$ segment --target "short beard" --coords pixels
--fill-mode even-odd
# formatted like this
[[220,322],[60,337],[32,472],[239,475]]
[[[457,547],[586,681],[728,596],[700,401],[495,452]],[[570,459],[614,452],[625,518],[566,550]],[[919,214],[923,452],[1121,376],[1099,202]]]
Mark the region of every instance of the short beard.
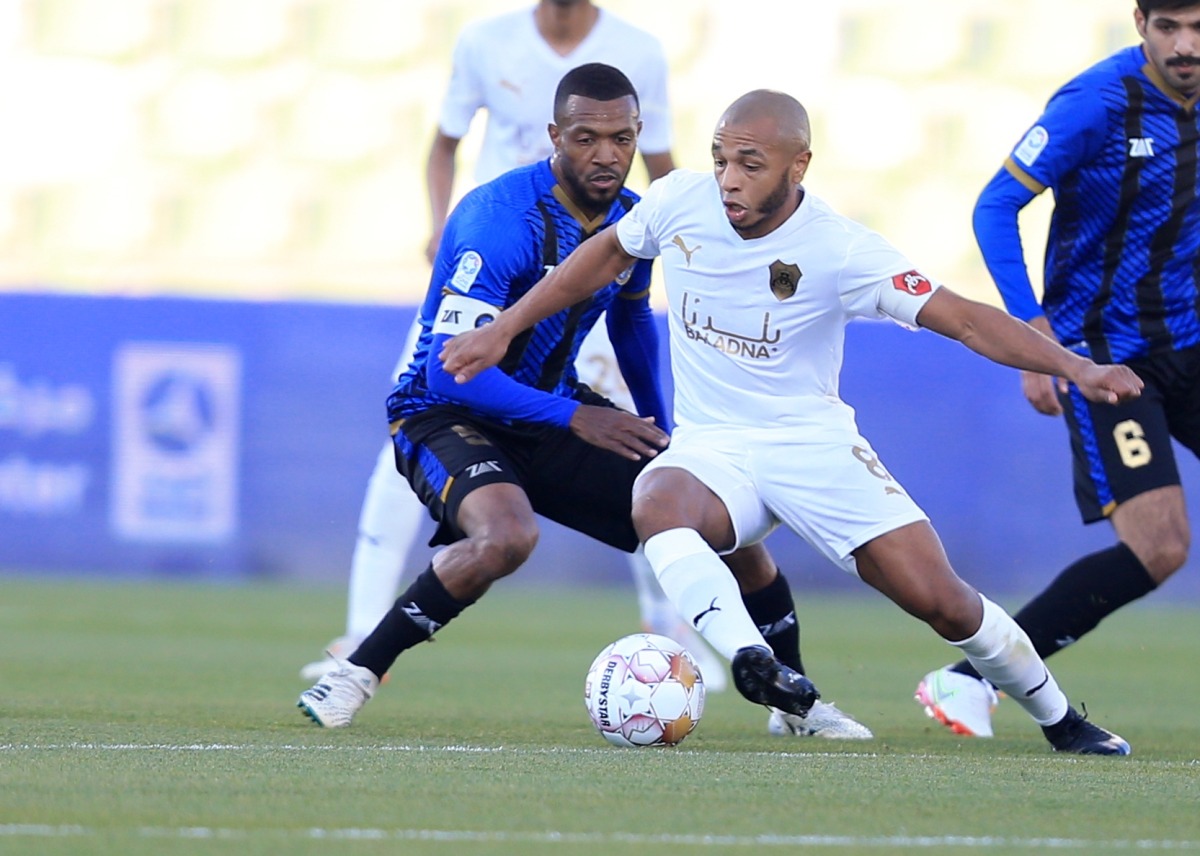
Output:
[[787,202],[794,188],[790,182],[786,172],[781,178],[780,183],[755,211],[764,219],[770,217],[781,209]]
[[569,195],[582,210],[587,214],[594,217],[607,212],[619,194],[623,185],[619,182],[614,184],[611,193],[600,195],[591,189],[576,175],[567,169],[562,169],[562,178]]
[[745,224],[733,227],[739,233],[754,229],[767,219],[780,210],[787,202],[795,187],[789,181],[786,171],[776,188],[774,188],[768,197],[753,211],[760,216],[752,223]]

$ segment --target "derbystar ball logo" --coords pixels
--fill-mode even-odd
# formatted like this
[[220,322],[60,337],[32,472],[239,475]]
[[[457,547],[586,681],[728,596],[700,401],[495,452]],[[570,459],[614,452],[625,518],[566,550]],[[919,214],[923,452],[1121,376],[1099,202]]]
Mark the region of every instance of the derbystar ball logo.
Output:
[[932,290],[932,285],[928,279],[917,271],[915,270],[893,276],[892,280],[894,288],[916,296],[927,294]]

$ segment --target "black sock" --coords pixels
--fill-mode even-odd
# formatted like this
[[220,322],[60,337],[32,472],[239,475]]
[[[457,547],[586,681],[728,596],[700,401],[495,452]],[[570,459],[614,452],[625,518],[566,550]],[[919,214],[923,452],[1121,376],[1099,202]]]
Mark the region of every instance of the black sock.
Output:
[[451,596],[434,572],[431,563],[396,601],[391,609],[370,634],[348,659],[351,663],[368,668],[378,677],[382,677],[403,651],[431,638],[433,633],[457,616],[473,602],[458,601]]
[[[1038,654],[1045,658],[1077,641],[1097,626],[1101,620],[1125,605],[1145,595],[1156,588],[1156,584],[1135,554],[1122,542],[1112,547],[1084,557],[1066,568],[1051,584],[1013,616],[1016,621],[1029,636]],[[965,660],[953,666],[953,671],[980,677]]]
[[793,600],[787,580],[781,572],[777,572],[775,579],[765,587],[753,593],[743,595],[742,599],[751,618],[775,653],[778,660],[801,674],[805,673],[800,652],[800,633]]

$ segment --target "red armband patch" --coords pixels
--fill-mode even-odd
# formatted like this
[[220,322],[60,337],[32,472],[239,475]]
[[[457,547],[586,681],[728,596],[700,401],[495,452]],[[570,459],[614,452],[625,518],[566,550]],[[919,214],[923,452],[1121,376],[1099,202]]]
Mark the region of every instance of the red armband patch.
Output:
[[927,294],[932,290],[932,284],[926,277],[915,270],[896,275],[892,279],[894,288],[916,296]]

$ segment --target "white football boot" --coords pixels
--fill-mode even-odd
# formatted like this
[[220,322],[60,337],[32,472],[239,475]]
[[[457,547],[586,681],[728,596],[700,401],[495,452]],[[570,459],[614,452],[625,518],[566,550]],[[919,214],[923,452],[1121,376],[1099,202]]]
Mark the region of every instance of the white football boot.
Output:
[[776,708],[772,708],[768,722],[768,733],[775,736],[813,736],[836,740],[863,740],[872,739],[874,735],[869,728],[842,711],[833,704],[818,700],[804,717],[786,713]]
[[947,666],[929,673],[921,680],[914,694],[914,699],[924,707],[926,714],[959,735],[981,737],[993,737],[991,717],[999,699],[995,690],[988,682],[953,671]]
[[349,726],[358,710],[375,694],[380,682],[369,669],[346,662],[338,662],[333,670],[322,676],[313,687],[301,693],[297,705],[313,721],[326,728],[340,728]]

